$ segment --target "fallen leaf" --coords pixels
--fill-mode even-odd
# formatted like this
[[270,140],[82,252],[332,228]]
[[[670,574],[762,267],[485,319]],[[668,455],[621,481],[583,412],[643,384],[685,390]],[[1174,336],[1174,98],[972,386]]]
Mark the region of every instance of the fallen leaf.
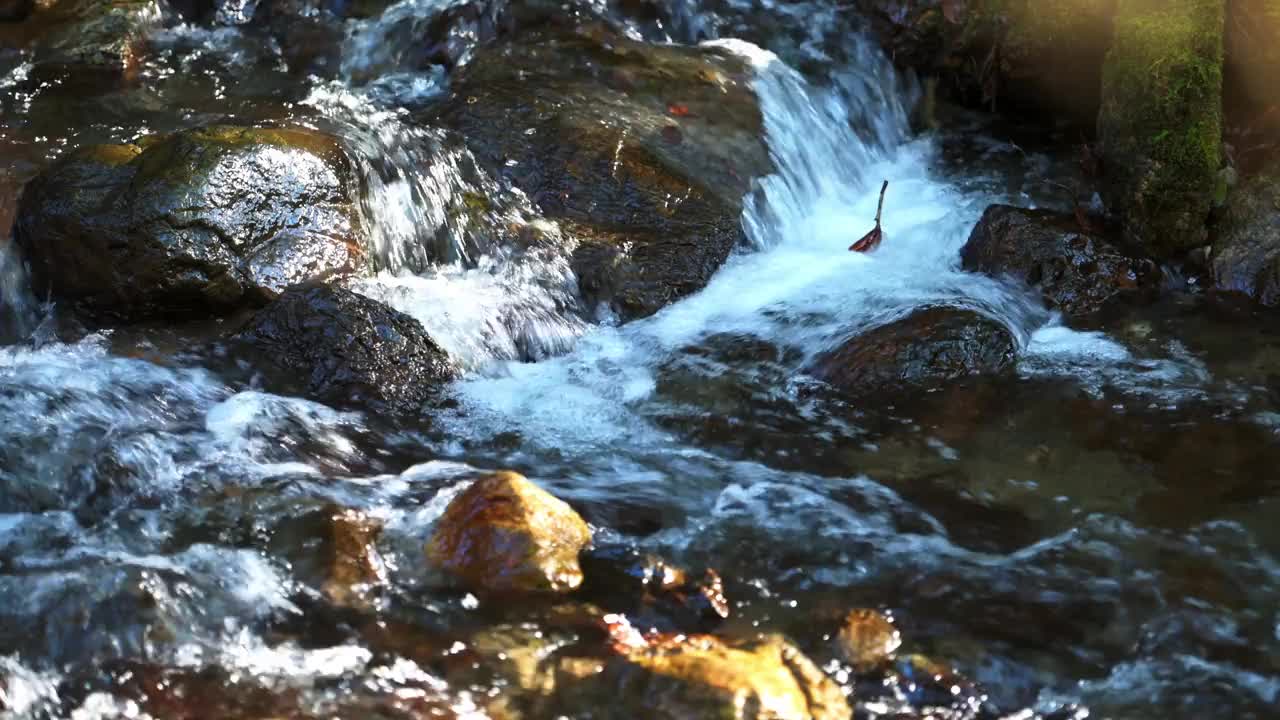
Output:
[[668,104],[667,110],[669,114],[675,117],[685,117],[690,115],[690,110],[685,104]]
[[880,193],[874,228],[848,248],[851,251],[865,253],[875,250],[880,244],[883,238],[881,222],[882,213],[885,194],[888,186],[888,181],[884,180]]

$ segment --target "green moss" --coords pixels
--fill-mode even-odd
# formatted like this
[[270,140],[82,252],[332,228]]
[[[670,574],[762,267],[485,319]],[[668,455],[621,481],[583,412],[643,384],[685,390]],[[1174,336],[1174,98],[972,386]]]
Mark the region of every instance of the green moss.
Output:
[[1098,132],[1106,164],[1108,201],[1124,218],[1128,238],[1162,255],[1173,256],[1205,243],[1205,225],[1217,183],[1217,173],[1221,164],[1224,0],[1119,0],[1112,48],[1104,66]]

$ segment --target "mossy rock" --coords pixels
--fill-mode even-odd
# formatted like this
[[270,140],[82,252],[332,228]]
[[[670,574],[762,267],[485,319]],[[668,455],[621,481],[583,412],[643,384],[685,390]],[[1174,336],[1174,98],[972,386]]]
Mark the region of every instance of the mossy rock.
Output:
[[469,148],[482,163],[530,196],[545,214],[559,221],[580,243],[573,260],[586,301],[607,305],[624,320],[650,315],[667,304],[701,289],[743,236],[740,222],[741,200],[755,178],[773,169],[764,142],[763,123],[746,61],[724,50],[649,44],[628,40],[596,26],[573,32],[550,28],[524,33],[518,40],[483,47],[455,80],[453,97],[438,114],[441,122],[463,134]]
[[86,147],[67,154],[26,186],[20,203],[15,237],[31,265],[35,289],[73,305],[94,322],[129,321],[163,316],[202,317],[264,303],[291,285],[349,276],[362,268],[365,258],[355,200],[356,182],[351,164],[336,138],[309,130],[216,126],[143,139],[136,144]]
[[1103,101],[1098,120],[1098,133],[1105,174],[1104,191],[1107,204],[1123,218],[1126,240],[1158,256],[1181,258],[1187,251],[1205,245],[1207,220],[1219,183],[1219,171],[1222,161],[1222,115],[1224,0],[1119,0],[1114,41],[1106,61],[1103,78]]

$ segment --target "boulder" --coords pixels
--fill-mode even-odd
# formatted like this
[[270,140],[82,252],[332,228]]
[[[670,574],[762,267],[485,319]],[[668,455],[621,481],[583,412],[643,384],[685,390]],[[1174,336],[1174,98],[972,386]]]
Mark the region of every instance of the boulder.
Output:
[[573,716],[573,708],[590,709],[592,717],[611,720],[642,717],[657,720],[700,720],[707,717],[740,720],[850,720],[853,715],[843,690],[792,644],[777,635],[749,641],[729,641],[706,635],[643,636],[624,628],[631,637],[615,645],[618,656],[596,665],[572,681],[562,678],[557,689],[561,710]]
[[520,475],[512,472],[498,472],[478,479],[447,506],[426,548],[427,556],[432,565],[457,577],[473,588],[493,592],[568,592],[580,586],[583,580],[578,554],[591,542],[591,533],[585,521],[569,506]]
[[1216,227],[1216,236],[1210,258],[1213,287],[1218,290],[1243,294],[1266,306],[1280,306],[1280,168],[1247,179],[1232,192],[1225,210]]
[[1103,196],[1109,208],[1122,219],[1126,241],[1156,256],[1181,259],[1191,250],[1206,245],[1206,223],[1215,199],[1225,193],[1225,181],[1221,180],[1224,0],[1118,0],[1113,44],[1105,62],[1102,86],[1102,103],[1098,119],[1098,140],[1103,166]]
[[1158,292],[1162,273],[1153,261],[1128,256],[1097,235],[1083,231],[1075,218],[1048,211],[1032,210],[1003,205],[991,205],[984,213],[961,252],[962,264],[965,270],[1007,277],[1037,288],[1049,305],[1070,316],[1094,314],[1116,300],[1141,298]]
[[902,644],[901,635],[891,621],[878,611],[867,609],[855,609],[847,615],[836,637],[837,647],[842,658],[857,671],[865,671],[873,669],[884,664]]
[[145,139],[137,144],[87,147],[70,153],[25,186],[17,218],[16,237],[32,267],[34,286],[98,320],[136,320],[160,316],[205,316],[263,303],[292,284],[349,276],[364,264],[351,163],[335,138],[310,130],[214,126]]
[[579,241],[572,258],[581,291],[591,305],[605,305],[624,321],[650,315],[664,306],[701,289],[744,236],[740,221],[741,202],[753,178],[771,170],[748,62],[722,49],[645,44],[590,26],[575,33],[548,27],[523,33],[518,39],[487,45],[455,76],[452,97],[434,118],[463,134],[472,153],[485,165],[521,190]]
[[232,340],[240,355],[252,358],[267,374],[271,387],[296,392],[342,406],[410,414],[419,412],[441,386],[456,376],[458,370],[417,320],[375,300],[334,286],[302,286],[292,288],[254,315]]
[[33,20],[33,72],[39,77],[59,77],[67,79],[78,87],[92,88],[101,85],[104,79],[109,82],[132,78],[138,69],[140,54],[144,49],[147,34],[160,26],[165,18],[166,5],[159,0],[61,0],[55,3],[38,3],[39,16]]
[[850,394],[867,394],[905,386],[933,388],[966,376],[1004,372],[1012,367],[1015,359],[1016,343],[1011,333],[1003,324],[975,311],[950,307],[930,307],[914,311],[905,317],[855,335],[815,359],[810,370],[815,376]]

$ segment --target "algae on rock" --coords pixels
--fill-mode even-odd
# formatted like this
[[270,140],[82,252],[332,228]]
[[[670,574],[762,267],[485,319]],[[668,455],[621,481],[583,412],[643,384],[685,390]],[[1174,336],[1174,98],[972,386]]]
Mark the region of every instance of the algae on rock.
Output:
[[1104,198],[1123,221],[1126,240],[1158,255],[1176,258],[1205,243],[1207,220],[1220,182],[1225,0],[1119,0],[1114,40],[1104,68],[1098,134],[1104,165]]

